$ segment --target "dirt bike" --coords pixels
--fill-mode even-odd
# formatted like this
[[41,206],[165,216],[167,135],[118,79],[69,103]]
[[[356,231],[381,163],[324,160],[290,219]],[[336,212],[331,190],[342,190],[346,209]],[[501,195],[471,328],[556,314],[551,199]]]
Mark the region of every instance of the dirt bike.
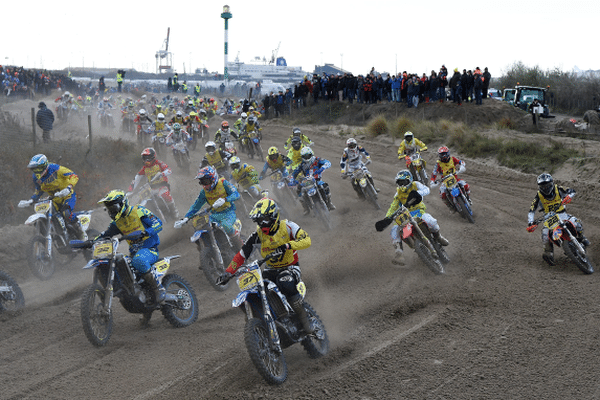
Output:
[[455,209],[463,218],[467,219],[471,223],[475,223],[471,206],[471,201],[464,189],[464,187],[459,184],[456,174],[449,174],[442,177],[441,181],[445,188],[446,197],[451,203]]
[[169,132],[158,131],[160,132],[155,132],[155,135],[153,135],[151,140],[153,148],[155,149],[157,155],[160,155],[164,162],[167,158],[167,154],[169,149],[166,142],[166,138]]
[[[195,231],[190,240],[192,243],[196,243],[200,256],[200,267],[210,285],[217,291],[222,291],[227,289],[228,285],[218,285],[216,282],[218,277],[222,275],[229,264],[235,255],[240,249],[233,243],[223,228],[219,223],[215,222],[210,223],[209,216],[211,212],[211,208],[204,208],[190,219]],[[237,219],[234,226],[236,230],[241,231],[242,226],[241,221]]]
[[391,223],[395,221],[402,229],[401,236],[402,241],[415,251],[419,257],[431,271],[438,275],[446,273],[444,265],[450,261],[445,249],[432,235],[427,225],[421,218],[423,211],[420,209],[410,211],[402,204],[399,209],[390,217],[377,222],[375,227],[379,232]]
[[135,240],[143,237],[139,231],[118,238],[100,239],[93,241],[72,241],[70,246],[82,248],[91,248],[93,256],[83,269],[94,269],[93,283],[84,290],[81,300],[81,319],[86,338],[95,346],[105,346],[110,340],[113,327],[113,297],[117,297],[125,310],[130,313],[144,314],[144,323],[149,321],[153,312],[158,309],[170,324],[177,328],[190,326],[198,318],[198,303],[194,290],[185,279],[175,274],[167,274],[172,259],[181,257],[177,255],[162,258],[152,265],[151,271],[157,281],[161,283],[166,292],[166,299],[159,304],[155,302],[154,290],[131,265],[131,257],[117,252],[121,240]]
[[189,150],[187,146],[186,139],[185,141],[183,133],[180,138],[172,143],[171,144],[172,151],[174,159],[178,167],[187,172],[189,172],[191,161]]
[[0,313],[6,312],[14,315],[19,313],[19,311],[23,308],[25,303],[23,294],[20,288],[14,279],[8,274],[0,270]]
[[237,151],[234,144],[233,139],[229,138],[224,141],[220,143],[220,149],[225,150],[223,151],[227,152],[233,156],[237,155]]
[[262,161],[264,158],[263,151],[260,142],[261,136],[260,132],[255,131],[257,130],[253,130],[244,135],[243,137],[245,141],[245,146],[248,155],[252,160],[256,154],[258,159]]
[[372,178],[370,173],[364,165],[350,173],[346,173],[342,178],[351,177],[356,187],[360,188],[365,199],[369,201],[375,208],[379,210],[381,208],[379,204],[377,199],[378,197],[377,192],[374,186],[371,182]]
[[301,192],[301,197],[303,200],[314,213],[314,216],[322,221],[327,231],[330,230],[334,227],[331,219],[330,212],[324,197],[323,188],[320,188],[318,182],[311,173],[307,176],[303,177],[299,183]]
[[136,124],[136,135],[138,143],[143,144],[147,142],[149,137],[150,138],[151,138],[154,131],[154,128],[150,125],[151,126],[142,125],[138,124],[137,126]]
[[296,207],[299,203],[295,185],[292,182],[291,176],[285,175],[279,170],[275,170],[270,174],[271,186],[271,193],[273,193],[280,207],[284,210],[292,209]]
[[67,121],[70,110],[70,109],[69,105],[65,102],[60,102],[55,109],[58,121],[63,122],[63,123]]
[[405,155],[406,166],[412,174],[414,180],[419,182],[426,186],[429,186],[429,180],[427,176],[425,165],[425,161],[423,160],[419,151],[416,150],[410,154]]
[[112,115],[108,110],[104,109],[99,109],[98,112],[98,118],[100,121],[101,127],[106,128],[114,128],[114,121]]
[[[63,264],[74,258],[81,251],[75,251],[69,247],[69,240],[77,237],[77,233],[71,224],[67,224],[62,214],[61,210],[57,210],[51,196],[34,203],[34,209],[35,213],[28,217],[24,224],[36,227],[36,233],[29,241],[27,248],[27,259],[29,267],[34,275],[41,280],[48,280],[53,276],[57,264]],[[98,231],[89,227],[93,210],[73,212],[81,227],[88,237],[94,237],[100,235]],[[31,204],[26,199],[19,203],[18,207],[23,208]],[[86,259],[91,257],[90,252],[83,252]]]
[[593,265],[587,257],[586,248],[577,238],[578,236],[576,228],[572,221],[563,217],[562,213],[558,213],[551,211],[535,221],[534,224],[527,228],[528,232],[533,232],[541,222],[549,231],[548,235],[551,245],[562,248],[566,256],[573,261],[582,272],[586,274],[592,274],[594,271]]
[[122,112],[121,131],[121,133],[128,133],[133,135],[136,131],[136,125],[134,122],[135,114],[131,112]]
[[[237,278],[237,282],[240,292],[232,302],[232,307],[240,309],[246,315],[246,323],[244,329],[244,341],[251,360],[262,377],[270,384],[283,384],[287,378],[287,364],[283,353],[284,349],[296,343],[301,343],[310,358],[315,359],[325,356],[329,351],[329,339],[324,325],[315,311],[308,303],[304,302],[304,308],[315,329],[313,334],[304,333],[300,321],[285,296],[280,291],[275,283],[262,277],[261,265],[270,258],[254,261],[239,268],[233,276]],[[306,292],[305,284],[301,281],[298,285],[299,293],[304,297]]]
[[[127,195],[132,198],[131,202],[134,204],[139,204],[147,208],[164,222],[174,221],[176,218],[172,211],[163,197],[159,195],[157,190],[152,189],[151,182],[147,182],[138,190],[132,194]],[[154,179],[158,179],[156,175]]]
[[205,123],[200,124],[197,122],[192,122],[190,125],[190,133],[192,140],[189,146],[191,150],[195,150],[197,145],[198,140],[202,140],[203,146],[208,140],[208,130],[209,126]]

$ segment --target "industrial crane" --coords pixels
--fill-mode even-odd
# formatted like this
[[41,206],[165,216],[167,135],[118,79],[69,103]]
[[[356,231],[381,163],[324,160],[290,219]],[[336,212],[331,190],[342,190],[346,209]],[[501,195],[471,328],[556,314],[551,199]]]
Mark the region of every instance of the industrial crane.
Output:
[[164,42],[165,46],[165,50],[158,50],[155,55],[157,68],[156,66],[157,73],[161,73],[163,72],[170,73],[172,70],[172,53],[168,51],[169,40],[170,34],[170,26],[167,31],[167,36]]
[[281,42],[280,41],[276,49],[272,51],[272,57],[270,61],[270,64],[275,64],[277,60],[277,57],[279,50]]

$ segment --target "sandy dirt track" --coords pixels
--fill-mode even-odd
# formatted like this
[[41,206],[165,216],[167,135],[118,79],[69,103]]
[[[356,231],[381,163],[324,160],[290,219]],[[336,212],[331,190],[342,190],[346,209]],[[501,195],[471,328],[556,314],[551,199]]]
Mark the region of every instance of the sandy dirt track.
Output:
[[[374,221],[383,218],[395,191],[393,177],[402,166],[396,157],[397,146],[388,139],[359,140],[373,156],[370,168],[380,189],[380,212],[358,200],[348,181],[339,177],[339,159],[346,140],[332,131],[302,126],[303,132],[315,141],[315,153],[330,160],[334,166],[322,176],[330,184],[337,209],[333,213],[335,229],[326,233],[316,219],[299,216],[295,219],[311,236],[313,245],[299,254],[308,291],[307,300],[319,312],[331,339],[331,353],[320,360],[310,360],[300,345],[285,350],[289,373],[287,383],[277,387],[267,385],[251,364],[243,342],[244,316],[229,306],[237,291],[234,286],[222,294],[211,289],[198,267],[198,252],[188,239],[193,230],[188,226],[177,232],[167,225],[162,235],[161,255],[182,254],[171,269],[192,283],[200,303],[199,321],[186,329],[174,329],[156,312],[148,328],[140,328],[138,316],[126,313],[117,303],[112,340],[105,348],[94,348],[86,339],[81,327],[79,300],[84,287],[91,282],[91,272],[81,270],[84,261],[80,256],[45,283],[21,271],[27,268],[17,239],[27,240],[31,232],[23,227],[1,229],[8,244],[1,251],[12,254],[11,264],[2,268],[18,277],[28,305],[18,317],[0,316],[0,399],[90,399],[95,398],[172,399],[418,399],[599,398],[600,390],[596,369],[600,356],[599,333],[598,274],[584,275],[557,250],[558,266],[550,267],[541,260],[540,232],[526,233],[527,212],[536,191],[535,175],[521,174],[480,161],[466,159],[465,180],[471,184],[475,225],[449,213],[439,198],[437,187],[425,200],[429,211],[440,223],[451,260],[443,277],[432,274],[408,248],[406,267],[393,266],[389,231],[375,232]],[[591,241],[590,254],[593,262],[597,261],[599,233],[595,183],[563,181],[580,192],[568,210],[581,218]],[[176,171],[172,189],[181,211],[186,211],[200,188],[193,179]],[[292,129],[271,121],[264,123],[263,148],[282,145]],[[424,156],[433,166],[435,146]],[[193,155],[195,162],[201,161],[198,149]],[[263,165],[242,156],[259,169]]]

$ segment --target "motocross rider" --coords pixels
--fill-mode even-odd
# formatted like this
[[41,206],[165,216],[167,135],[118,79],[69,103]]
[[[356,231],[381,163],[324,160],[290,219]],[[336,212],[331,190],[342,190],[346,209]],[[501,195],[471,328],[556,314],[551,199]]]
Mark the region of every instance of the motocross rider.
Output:
[[36,154],[30,161],[27,167],[33,171],[32,175],[35,191],[29,200],[21,201],[18,206],[21,208],[28,207],[38,200],[45,193],[53,197],[52,200],[56,209],[60,211],[65,221],[76,233],[78,238],[82,240],[87,240],[87,236],[73,212],[76,202],[76,195],[74,191],[74,187],[77,183],[79,179],[77,175],[69,169],[54,163],[50,163],[44,154]]
[[205,144],[206,153],[200,165],[201,168],[208,166],[214,167],[219,174],[224,176],[228,176],[230,175],[227,168],[228,162],[232,155],[228,152],[221,149],[217,149],[215,142],[210,141]]
[[178,123],[181,125],[183,125],[185,120],[183,114],[184,113],[180,110],[177,110],[175,114],[171,119],[169,123],[171,125],[175,124],[173,123]]
[[215,142],[219,144],[219,149],[225,150],[225,141],[232,141],[231,136],[237,140],[238,136],[234,131],[230,130],[228,121],[222,121],[221,127],[215,134]]
[[269,167],[273,171],[280,170],[284,177],[289,175],[286,169],[287,166],[291,165],[292,161],[291,159],[284,155],[279,153],[278,148],[273,146],[268,149],[268,155],[258,180],[263,180]]
[[[352,138],[349,138],[346,143],[347,146],[344,150],[340,162],[341,176],[344,180],[353,173],[356,169],[364,168],[366,175],[376,191],[379,191],[374,184],[373,179],[369,171],[367,170],[366,166],[372,162],[369,154],[363,147],[358,145],[356,139]],[[354,179],[351,180],[353,188],[361,199],[364,199],[364,194]],[[364,156],[365,162],[362,161]]]
[[166,296],[165,290],[161,283],[157,281],[151,269],[152,265],[159,260],[158,249],[160,242],[158,234],[162,229],[162,221],[147,209],[140,205],[130,206],[125,194],[119,190],[112,190],[97,203],[104,204],[112,221],[107,229],[100,234],[98,238],[109,238],[118,234],[127,235],[137,232],[141,233],[138,240],[128,240],[130,255],[132,257],[131,264],[142,276],[144,281],[148,283],[153,290],[155,303],[163,302]]
[[162,197],[165,201],[174,218],[179,218],[179,212],[170,193],[170,186],[167,178],[172,172],[167,164],[157,159],[155,150],[152,148],[147,148],[142,151],[141,155],[144,165],[132,181],[128,190],[127,197],[131,196],[131,195],[143,179],[145,176],[150,184],[153,193]]
[[245,126],[247,122],[247,114],[245,113],[241,113],[240,118],[234,123],[234,127],[237,131],[238,135],[242,132],[244,131]]
[[[158,137],[165,137],[171,130],[170,126],[166,123],[165,116],[164,114],[160,113],[157,116],[157,120],[153,122],[152,127],[153,125],[155,135]],[[164,132],[167,131],[167,133]]]
[[[326,203],[329,210],[332,211],[336,209],[331,200],[331,195],[329,185],[325,182],[321,180],[321,175],[323,171],[331,167],[331,162],[327,160],[315,156],[312,149],[309,147],[303,147],[301,151],[302,161],[298,167],[292,172],[292,177],[295,181],[299,173],[303,173],[304,176],[313,175],[317,183],[322,196]],[[301,185],[297,185],[297,192],[304,209],[304,215],[310,214],[310,209],[308,204],[306,204],[305,200],[302,196],[301,189]]]
[[209,218],[210,221],[219,223],[223,228],[236,247],[239,248],[244,244],[241,238],[240,226],[236,223],[237,219],[234,202],[239,199],[240,195],[235,186],[224,178],[219,176],[216,169],[210,166],[200,168],[196,178],[203,187],[194,203],[182,219],[175,222],[174,228],[180,228],[186,223],[206,204],[213,208]]
[[253,199],[257,199],[261,196],[262,189],[259,183],[258,173],[253,165],[245,163],[241,163],[240,157],[234,156],[229,159],[229,165],[231,170],[232,180],[238,183],[240,188],[249,192]]
[[[455,157],[451,157],[449,149],[445,146],[441,146],[438,150],[438,160],[432,174],[430,181],[430,186],[433,187],[437,186],[439,182],[436,179],[438,175],[442,178],[450,174],[456,175],[457,182],[464,190],[467,196],[467,200],[471,203],[470,194],[470,185],[463,180],[458,178],[457,175],[465,171],[465,163],[461,160]],[[440,197],[446,205],[452,212],[456,211],[454,206],[446,195],[446,188],[443,182],[440,186]]]
[[180,123],[177,122],[173,124],[173,129],[168,135],[166,139],[166,144],[170,146],[175,145],[178,141],[183,141],[186,143],[192,140],[191,136],[183,129]]
[[[301,130],[299,128],[295,127],[292,130],[292,134],[286,141],[284,145],[284,149],[287,150],[291,151],[291,146],[293,138],[297,137],[300,138],[302,146],[311,146],[314,144],[306,135],[302,134]],[[291,159],[291,157],[288,153],[288,157],[290,157]]]
[[134,123],[137,123],[138,127],[138,128],[141,132],[147,124],[151,125],[153,122],[149,117],[147,114],[146,110],[142,108],[143,109],[140,109],[134,120]]
[[[412,174],[407,170],[400,170],[395,178],[398,188],[393,200],[386,214],[386,219],[391,218],[396,211],[400,208],[401,203],[410,211],[421,210],[421,218],[427,225],[434,238],[443,246],[448,246],[448,241],[440,233],[440,228],[437,220],[428,213],[425,212],[426,207],[422,200],[424,196],[430,194],[430,189],[425,185],[413,180]],[[404,265],[402,242],[402,230],[399,224],[395,224],[391,230],[392,241],[395,249],[395,257],[391,262],[398,265]]]
[[[398,160],[404,160],[406,155],[410,156],[416,151],[422,152],[427,151],[427,147],[425,143],[414,137],[414,135],[411,131],[407,131],[404,135],[404,139],[401,143],[398,149]],[[423,158],[423,167],[425,174],[425,179],[427,179],[427,174],[425,170],[427,165],[425,160]]]
[[262,257],[269,255],[275,255],[275,257],[268,260],[263,273],[264,278],[276,283],[278,288],[288,299],[291,307],[298,316],[305,332],[309,334],[314,332],[314,327],[305,310],[302,296],[298,291],[298,285],[301,281],[301,273],[297,251],[310,247],[311,240],[307,233],[294,222],[281,219],[279,208],[273,200],[268,198],[263,198],[256,203],[249,216],[258,226],[245,242],[240,250],[234,257],[223,275],[218,279],[217,283],[228,281],[238,268],[250,257],[255,245],[260,245],[260,252]]
[[[576,193],[574,189],[564,187],[554,184],[553,177],[547,173],[543,173],[537,177],[538,190],[530,208],[528,215],[528,231],[533,232],[535,212],[539,209],[543,210],[544,214],[554,211],[563,219],[567,219],[571,221],[575,227],[578,234],[578,241],[587,247],[591,244],[588,239],[584,236],[581,221],[577,218],[567,213],[565,205],[571,202]],[[549,229],[544,226],[542,230],[542,240],[544,247],[544,252],[542,258],[550,265],[555,265],[553,253],[553,246],[549,238]]]
[[294,137],[291,142],[291,148],[288,153],[287,157],[293,161],[289,166],[290,172],[298,167],[302,161],[301,151],[302,147],[302,140],[298,137]]

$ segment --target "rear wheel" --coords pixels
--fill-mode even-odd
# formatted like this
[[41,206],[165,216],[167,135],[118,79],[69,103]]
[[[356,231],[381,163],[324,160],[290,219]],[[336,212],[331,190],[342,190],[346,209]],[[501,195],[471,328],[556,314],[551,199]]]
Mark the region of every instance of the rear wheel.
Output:
[[598,112],[594,110],[589,110],[584,113],[583,120],[591,125],[600,125],[600,116]]
[[169,274],[164,277],[162,284],[165,289],[167,294],[175,295],[178,299],[174,302],[170,301],[166,301],[162,307],[161,311],[163,315],[171,325],[177,328],[189,326],[197,320],[199,311],[197,298],[193,289],[189,283],[183,278],[175,274]]
[[594,271],[593,266],[589,260],[585,252],[580,252],[575,243],[569,241],[565,241],[561,244],[565,253],[577,266],[584,274],[592,274]]
[[309,357],[314,359],[322,357],[329,352],[329,339],[323,323],[318,315],[312,307],[305,302],[304,305],[306,311],[309,319],[312,323],[315,329],[313,333],[305,338],[301,343],[307,353],[308,353]]
[[47,249],[48,243],[47,238],[40,235],[36,235],[31,238],[28,246],[27,261],[32,272],[39,280],[47,280],[51,278],[55,271],[55,262],[48,254]]
[[24,297],[20,288],[14,279],[5,272],[0,271],[0,312],[8,312],[16,316],[24,306]]
[[269,330],[263,320],[257,318],[253,318],[247,321],[244,330],[244,336],[245,344],[251,360],[261,376],[270,384],[277,385],[284,383],[287,378],[287,365],[283,353],[279,353],[274,350],[270,338]]
[[85,334],[88,339],[94,346],[101,347],[106,345],[111,337],[113,324],[113,317],[111,309],[105,309],[104,302],[106,293],[102,286],[96,283],[94,283],[87,287],[82,296],[81,303],[81,318]]

